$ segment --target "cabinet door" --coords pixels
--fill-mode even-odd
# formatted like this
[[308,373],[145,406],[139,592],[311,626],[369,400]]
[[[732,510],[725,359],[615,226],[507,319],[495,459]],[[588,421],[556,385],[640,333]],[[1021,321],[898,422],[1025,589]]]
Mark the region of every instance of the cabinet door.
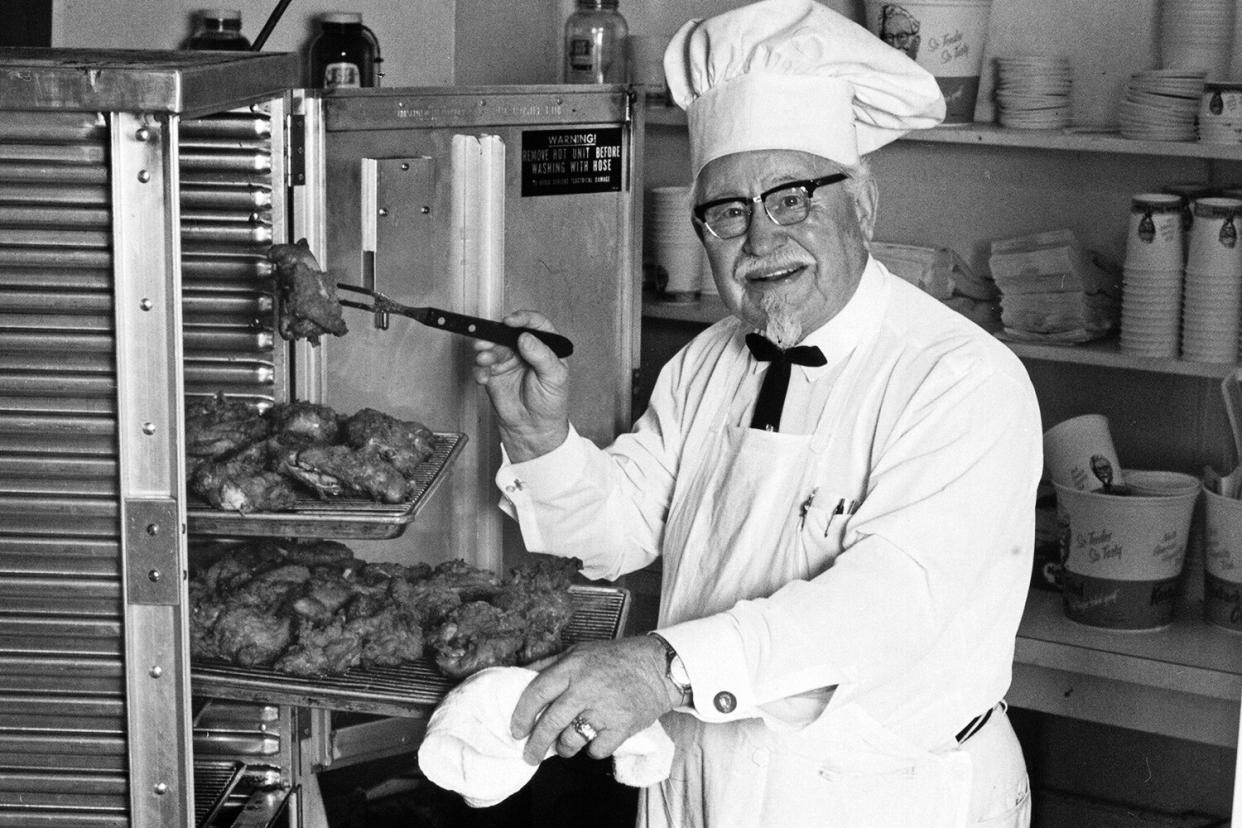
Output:
[[167,116],[86,113],[6,112],[0,122],[0,186],[6,206],[0,212],[0,425],[0,706],[0,825],[190,826],[189,681],[184,583],[186,552],[181,453],[181,348],[173,158],[177,130]]

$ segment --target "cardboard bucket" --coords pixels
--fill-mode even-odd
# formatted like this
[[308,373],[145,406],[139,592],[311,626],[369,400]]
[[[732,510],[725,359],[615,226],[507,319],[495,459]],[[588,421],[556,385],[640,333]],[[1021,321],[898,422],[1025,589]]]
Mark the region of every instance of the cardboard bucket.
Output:
[[884,0],[865,0],[866,27],[888,44],[903,51],[934,76],[945,99],[947,110],[944,124],[971,123],[974,115],[991,6],[990,0],[901,0],[895,3]]
[[1205,537],[1204,606],[1205,620],[1214,625],[1237,632],[1242,632],[1242,500],[1221,496],[1205,487]]
[[1062,532],[1061,549],[1063,564],[1061,579],[1065,617],[1084,625],[1115,630],[1156,630],[1171,624],[1178,581],[1184,562],[1191,524],[1200,487],[1196,478],[1177,474],[1184,486],[1176,494],[1124,496],[1083,491],[1055,483]]

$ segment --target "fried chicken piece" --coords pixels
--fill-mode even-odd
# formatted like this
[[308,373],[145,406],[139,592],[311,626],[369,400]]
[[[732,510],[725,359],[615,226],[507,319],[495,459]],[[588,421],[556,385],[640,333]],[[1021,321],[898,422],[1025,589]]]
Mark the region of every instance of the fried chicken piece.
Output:
[[348,332],[336,290],[336,279],[320,268],[305,238],[293,245],[283,244],[273,245],[268,252],[268,258],[275,266],[275,289],[278,309],[277,330],[285,340],[306,339],[314,346],[319,345],[319,337],[325,333],[340,336]]
[[501,586],[501,582],[497,575],[489,570],[481,569],[470,565],[460,558],[439,563],[434,569],[428,581],[434,585],[446,587],[456,592],[463,602],[488,600],[498,592]]
[[274,433],[283,437],[295,437],[318,443],[334,443],[339,433],[339,417],[336,411],[329,406],[301,401],[294,401],[275,405],[267,412],[267,419]]
[[291,597],[290,610],[299,616],[318,624],[328,624],[337,614],[355,595],[355,585],[352,580],[326,568],[320,568],[305,582],[297,595]]
[[401,503],[406,499],[407,483],[403,475],[374,451],[352,449],[348,446],[312,444],[304,447],[285,448],[279,454],[275,464],[279,472],[312,488],[321,498],[346,494],[361,495],[382,503]]
[[343,616],[338,615],[327,625],[318,626],[308,619],[300,619],[296,626],[296,642],[285,651],[272,665],[277,671],[304,676],[340,675],[361,663],[362,637],[358,632],[348,629]]
[[288,560],[310,566],[331,566],[344,569],[349,568],[360,570],[369,565],[353,557],[353,551],[345,544],[331,540],[304,540],[295,542],[285,551]]
[[581,567],[581,561],[575,558],[561,558],[547,557],[522,567],[514,568],[502,589],[492,600],[492,604],[505,611],[524,632],[524,639],[518,657],[518,664],[526,664],[564,650],[563,631],[571,619],[574,608],[568,590],[573,576]]
[[374,449],[408,479],[412,477],[418,465],[428,459],[432,455],[434,447],[434,433],[423,424],[415,421],[403,421],[372,408],[363,408],[346,420],[344,428],[346,443],[357,449]]
[[429,642],[435,652],[435,661],[440,670],[449,678],[461,679],[487,667],[515,665],[525,637],[508,613],[484,601],[471,601],[454,610],[439,629],[435,631]]
[[383,666],[393,666],[420,658],[424,651],[424,638],[418,617],[394,605],[389,605],[369,613],[352,617],[347,613],[346,628],[348,632],[359,635],[363,641],[359,664],[364,667]]
[[208,460],[198,465],[191,475],[188,487],[215,508],[248,514],[254,512],[280,512],[293,510],[296,500],[296,495],[289,481],[278,473],[265,470],[262,463],[256,463],[252,455],[244,451],[240,454],[221,460]]
[[242,666],[267,666],[277,659],[289,644],[291,632],[291,618],[275,615],[255,607],[229,603],[221,612],[211,628],[216,650],[225,659]]
[[207,592],[225,594],[245,583],[260,573],[273,568],[285,560],[285,552],[277,542],[266,540],[244,544],[227,552],[218,558],[201,573],[201,580]]
[[240,449],[264,438],[268,432],[268,423],[258,408],[244,401],[227,399],[222,391],[211,397],[189,399],[186,404],[186,452],[194,459],[216,459],[233,453]]
[[401,607],[418,616],[423,630],[430,633],[440,626],[452,611],[462,605],[462,600],[457,591],[446,585],[434,582],[429,579],[413,580],[402,578],[392,578],[389,587],[389,594]]

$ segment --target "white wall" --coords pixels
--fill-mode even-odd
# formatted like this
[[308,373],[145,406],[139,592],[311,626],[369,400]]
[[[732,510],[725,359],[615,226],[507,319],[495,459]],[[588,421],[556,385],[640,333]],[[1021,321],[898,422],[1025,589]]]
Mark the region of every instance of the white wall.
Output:
[[[383,86],[446,85],[454,82],[454,26],[455,0],[345,0],[336,3],[319,0],[293,0],[262,50],[266,52],[297,52],[305,60],[306,49],[317,30],[314,17],[325,11],[359,11],[380,42],[383,59]],[[80,0],[54,0],[53,46],[79,48],[175,49],[192,33],[195,13],[204,8],[236,8],[242,12],[243,34],[253,41],[278,3],[274,0]]]

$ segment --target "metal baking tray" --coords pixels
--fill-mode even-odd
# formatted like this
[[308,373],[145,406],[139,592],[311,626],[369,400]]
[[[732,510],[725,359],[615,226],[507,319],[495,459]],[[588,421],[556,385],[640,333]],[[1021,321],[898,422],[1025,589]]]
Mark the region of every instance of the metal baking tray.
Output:
[[360,498],[299,496],[293,510],[286,512],[252,513],[248,514],[214,509],[192,494],[189,499],[188,528],[193,534],[223,536],[309,537],[375,540],[399,537],[447,477],[447,472],[467,441],[465,433],[435,432],[433,455],[414,469],[412,498],[402,504],[384,504]]
[[[280,673],[270,668],[239,667],[219,662],[194,660],[191,664],[191,690],[194,695],[403,717],[425,717],[457,682],[441,674],[429,655],[401,666],[351,670],[342,675],[311,678]],[[584,641],[614,639],[624,630],[629,610],[630,594],[626,588],[573,585],[568,589],[575,609],[563,635],[566,645]]]

